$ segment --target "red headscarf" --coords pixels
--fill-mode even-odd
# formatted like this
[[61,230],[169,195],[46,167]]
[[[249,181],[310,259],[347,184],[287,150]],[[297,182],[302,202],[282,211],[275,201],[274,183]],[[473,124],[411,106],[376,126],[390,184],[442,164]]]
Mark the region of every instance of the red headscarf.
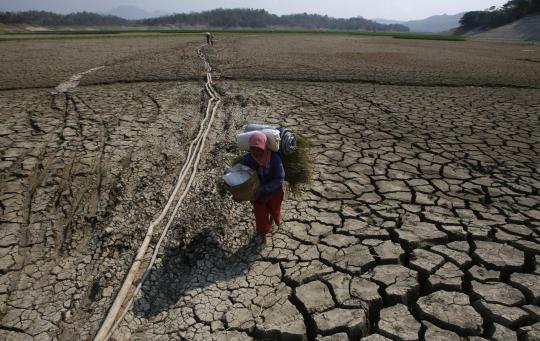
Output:
[[257,157],[252,154],[252,156],[259,165],[268,168],[270,164],[271,158],[271,152],[267,145],[267,138],[265,134],[259,131],[255,131],[252,135],[249,140],[249,144],[250,148],[255,147],[263,150],[263,156]]

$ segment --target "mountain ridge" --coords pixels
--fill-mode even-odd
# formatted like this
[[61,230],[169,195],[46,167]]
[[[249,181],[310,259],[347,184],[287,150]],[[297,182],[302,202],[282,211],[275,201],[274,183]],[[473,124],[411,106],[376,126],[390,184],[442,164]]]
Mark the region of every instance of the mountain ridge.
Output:
[[111,9],[105,14],[111,15],[125,19],[130,20],[139,20],[160,17],[170,15],[171,13],[164,11],[147,11],[136,6],[126,5],[122,5]]
[[459,21],[465,12],[450,15],[449,14],[435,15],[422,19],[405,21],[386,19],[379,18],[377,19],[371,19],[382,24],[400,24],[406,26],[413,32],[427,32],[431,33],[442,32],[455,28],[459,26]]

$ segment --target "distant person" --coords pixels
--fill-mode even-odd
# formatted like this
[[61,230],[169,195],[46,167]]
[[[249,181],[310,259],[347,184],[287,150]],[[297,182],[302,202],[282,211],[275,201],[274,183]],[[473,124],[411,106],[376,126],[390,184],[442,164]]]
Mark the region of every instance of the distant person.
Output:
[[210,33],[210,45],[213,46],[214,44],[214,34],[212,33]]
[[207,45],[211,45],[211,39],[212,41],[211,34],[210,32],[209,32],[207,32],[205,33]]
[[285,177],[285,173],[282,161],[278,153],[270,150],[267,145],[267,136],[261,132],[257,131],[249,138],[250,153],[245,155],[242,163],[256,171],[260,181],[261,187],[259,195],[257,199],[251,202],[253,206],[255,217],[256,233],[262,237],[262,242],[266,242],[266,235],[269,233],[274,222],[278,225],[281,223],[281,207],[284,195],[283,190],[283,182]]

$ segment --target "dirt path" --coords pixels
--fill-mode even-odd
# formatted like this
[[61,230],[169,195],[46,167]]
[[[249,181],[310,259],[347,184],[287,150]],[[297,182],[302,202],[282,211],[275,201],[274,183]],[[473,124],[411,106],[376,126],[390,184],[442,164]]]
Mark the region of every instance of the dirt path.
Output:
[[61,93],[65,93],[73,89],[78,86],[82,78],[86,75],[104,68],[104,66],[98,66],[100,67],[95,67],[83,72],[74,75],[70,77],[67,81],[63,82],[56,87],[54,91],[58,94]]

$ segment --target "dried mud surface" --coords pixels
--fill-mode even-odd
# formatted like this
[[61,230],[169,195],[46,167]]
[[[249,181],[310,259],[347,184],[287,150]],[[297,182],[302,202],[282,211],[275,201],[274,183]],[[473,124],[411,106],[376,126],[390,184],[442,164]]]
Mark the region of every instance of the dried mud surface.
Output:
[[0,89],[14,89],[55,87],[75,74],[100,66],[106,66],[106,69],[93,75],[89,75],[83,80],[83,84],[107,83],[120,81],[129,82],[144,80],[150,81],[161,80],[176,80],[180,79],[193,80],[200,78],[204,75],[204,69],[193,52],[199,44],[199,40],[193,37],[144,37],[76,39],[15,41],[8,41],[0,42],[2,53],[0,53],[0,72],[1,76]]
[[[215,84],[224,101],[210,135],[193,188],[176,217],[157,262],[133,308],[113,336],[118,340],[239,340],[262,339],[293,340],[464,340],[501,339],[537,340],[540,336],[540,131],[539,127],[540,89],[458,86],[449,77],[447,86],[430,86],[412,74],[408,76],[423,86],[367,84],[329,81],[343,65],[336,62],[333,71],[317,69],[316,58],[327,59],[330,49],[304,50],[313,69],[326,77],[322,82],[291,65],[288,75],[257,60],[241,46],[260,37],[224,38],[207,54],[220,79]],[[84,78],[81,86],[68,93],[51,95],[55,79],[48,79],[51,89],[0,90],[0,316],[0,339],[19,340],[91,339],[109,308],[149,224],[164,206],[203,114],[207,97],[202,90],[203,67],[196,56],[197,43],[187,42],[162,54],[161,64],[149,66],[144,56],[133,57]],[[251,205],[233,203],[218,180],[227,164],[238,152],[232,140],[247,122],[281,123],[310,138],[315,166],[315,182],[298,197],[288,196],[284,204],[284,223],[273,230],[266,245],[253,238]],[[514,85],[538,84],[538,75],[520,73],[518,64],[508,81]],[[179,74],[177,81],[161,77],[158,70],[193,70],[193,82]],[[241,59],[238,74],[229,73],[233,58]],[[431,42],[430,49],[447,51],[446,43]],[[482,83],[486,74],[480,70],[469,78]],[[390,66],[383,77],[401,81]],[[16,86],[32,87],[21,77]],[[240,80],[256,73],[261,80]],[[397,48],[392,41],[381,53]],[[487,50],[495,45],[474,43]],[[340,37],[333,43],[346,48]],[[310,82],[289,82],[296,77]],[[298,45],[307,39],[300,35]]]
[[232,79],[285,80],[302,80],[364,82],[401,85],[439,85],[510,86],[540,88],[540,64],[533,61],[540,59],[540,50],[537,45],[521,44],[434,41],[398,39],[383,37],[325,36],[254,35],[254,36],[223,38],[216,47],[213,58],[218,75]]

